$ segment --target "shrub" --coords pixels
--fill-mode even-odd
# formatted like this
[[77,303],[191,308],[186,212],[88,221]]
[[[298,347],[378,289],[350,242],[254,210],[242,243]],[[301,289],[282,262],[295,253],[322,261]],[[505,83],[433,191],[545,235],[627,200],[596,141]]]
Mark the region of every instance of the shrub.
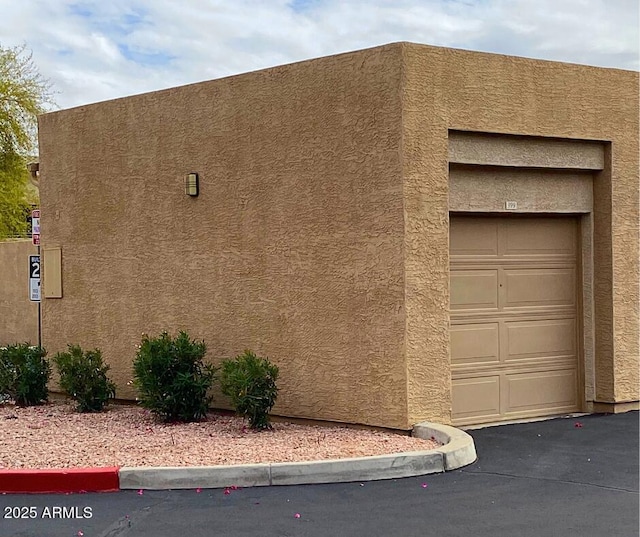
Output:
[[9,393],[11,391],[14,384],[15,374],[15,368],[5,355],[8,347],[0,347],[0,402],[4,402],[11,397]]
[[134,373],[134,384],[139,392],[141,405],[166,421],[196,421],[204,417],[212,400],[208,392],[215,379],[215,367],[203,363],[203,358],[206,352],[205,342],[192,341],[186,332],[182,331],[174,340],[166,331],[156,338],[144,336],[133,365]]
[[20,406],[28,406],[37,405],[47,401],[48,397],[48,390],[47,385],[51,372],[51,366],[45,358],[47,352],[43,347],[31,346],[27,343],[23,343],[0,348],[0,393],[7,396]]
[[268,414],[276,402],[278,390],[276,383],[279,372],[278,367],[270,363],[267,359],[258,357],[252,352],[247,350],[233,360],[224,360],[222,366],[221,382],[222,392],[230,398],[238,414],[249,420],[250,427],[254,429],[267,429],[271,428]]
[[77,404],[76,409],[80,412],[94,412],[101,411],[110,399],[115,397],[116,385],[107,377],[108,365],[103,364],[101,352],[99,349],[84,352],[80,346],[68,345],[68,352],[58,353],[53,359],[60,377],[60,385],[63,391],[73,398]]

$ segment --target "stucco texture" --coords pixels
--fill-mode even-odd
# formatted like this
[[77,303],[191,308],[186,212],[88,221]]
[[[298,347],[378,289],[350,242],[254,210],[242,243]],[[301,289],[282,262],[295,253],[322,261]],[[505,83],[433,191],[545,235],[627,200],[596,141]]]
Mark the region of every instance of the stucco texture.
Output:
[[37,303],[29,301],[29,274],[28,255],[37,255],[37,249],[29,240],[0,241],[0,346],[10,344],[29,342],[35,345],[38,341],[38,328]]
[[[276,414],[405,429],[422,420],[451,423],[451,380],[449,338],[449,132],[466,131],[536,137],[597,141],[598,156],[588,168],[593,187],[593,300],[595,403],[638,401],[639,284],[638,73],[400,43],[48,114],[40,118],[40,157],[43,247],[62,247],[62,298],[43,301],[43,342],[52,353],[71,343],[102,348],[118,386],[118,397],[131,398],[131,363],[142,334],[187,329],[193,337],[206,339],[213,363],[249,348],[277,363],[282,373]],[[591,209],[583,178],[570,172],[557,187],[565,193],[580,184],[580,210]],[[183,178],[192,171],[200,174],[200,197],[185,196]],[[530,171],[508,184],[554,180],[549,174]],[[552,146],[561,157],[574,143]],[[522,153],[516,140],[506,156]],[[559,208],[523,205],[534,212]],[[536,158],[552,158],[542,148]]]
[[594,260],[596,400],[604,402],[638,401],[639,282],[638,73],[425,46],[405,43],[403,47],[403,165],[406,228],[405,243],[408,390],[409,420],[414,423],[427,418],[448,422],[450,409],[450,378],[438,372],[450,370],[448,330],[448,288],[447,137],[450,130],[610,141],[610,154],[605,171],[596,174],[594,184]]
[[[400,81],[402,65],[399,47],[393,46],[290,65],[238,76],[47,114],[40,118],[42,245],[62,247],[64,297],[43,302],[44,342],[53,353],[72,343],[101,348],[118,387],[118,397],[131,398],[131,364],[142,335],[183,329],[208,344],[208,357],[214,363],[250,348],[280,366],[280,391],[275,414],[407,429],[402,250],[403,224],[400,149]],[[184,194],[184,176],[190,172],[200,173],[200,197],[190,198]]]

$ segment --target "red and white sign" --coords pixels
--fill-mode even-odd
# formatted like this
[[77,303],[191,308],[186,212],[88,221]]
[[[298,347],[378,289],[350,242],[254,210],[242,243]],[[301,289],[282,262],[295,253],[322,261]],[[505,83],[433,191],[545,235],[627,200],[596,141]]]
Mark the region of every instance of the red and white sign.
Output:
[[35,209],[31,211],[32,234],[32,241],[33,245],[40,245],[40,213],[41,213],[40,209]]

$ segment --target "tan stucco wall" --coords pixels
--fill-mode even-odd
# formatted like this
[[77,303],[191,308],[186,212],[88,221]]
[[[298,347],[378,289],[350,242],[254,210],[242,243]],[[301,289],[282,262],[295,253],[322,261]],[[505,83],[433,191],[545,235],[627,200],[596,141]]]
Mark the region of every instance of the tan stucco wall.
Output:
[[517,209],[508,211],[512,213],[590,213],[593,209],[593,174],[588,172],[569,172],[557,173],[556,171],[485,167],[451,166],[449,172],[449,210],[467,212],[505,212],[505,201],[516,201]]
[[[40,119],[42,246],[62,246],[63,298],[43,301],[44,342],[53,354],[70,342],[103,349],[122,398],[136,395],[126,385],[140,334],[187,329],[193,337],[206,339],[213,362],[251,348],[280,366],[280,394],[274,412],[285,415],[407,428],[404,350],[402,183],[400,157],[401,119],[400,103],[401,48],[392,46],[269,69],[254,73],[47,114]],[[188,172],[200,173],[201,196],[193,200],[184,194],[183,179]]]
[[432,419],[448,422],[450,418],[450,381],[447,373],[450,365],[448,327],[448,130],[454,130],[610,141],[612,150],[610,170],[596,173],[594,184],[594,259],[596,399],[600,401],[638,400],[639,284],[638,73],[541,61],[403,43],[405,69],[403,79],[403,165],[406,231],[405,240],[407,335],[407,356],[410,422]]
[[[404,428],[425,419],[449,423],[451,408],[449,340],[449,131],[467,131],[556,138],[562,161],[575,145],[562,139],[594,140],[598,153],[588,168],[593,178],[593,263],[585,277],[593,275],[594,379],[595,402],[638,400],[639,284],[638,73],[400,43],[49,114],[40,120],[41,183],[43,247],[62,247],[63,298],[43,301],[44,343],[53,353],[72,343],[103,348],[123,397],[130,397],[130,365],[142,332],[188,329],[194,337],[206,339],[213,362],[251,348],[275,361],[282,368],[278,414]],[[192,200],[183,193],[183,177],[190,172],[200,173],[201,196]],[[521,166],[522,149],[517,141],[504,156]],[[563,193],[584,180],[566,175]],[[476,153],[493,151],[480,136]],[[535,158],[550,158],[544,140]],[[544,173],[530,172],[530,179],[549,181]],[[581,186],[583,210],[591,203]]]
[[37,303],[29,301],[29,273],[28,256],[37,254],[37,249],[30,240],[0,241],[0,345],[28,342],[35,345],[38,341]]

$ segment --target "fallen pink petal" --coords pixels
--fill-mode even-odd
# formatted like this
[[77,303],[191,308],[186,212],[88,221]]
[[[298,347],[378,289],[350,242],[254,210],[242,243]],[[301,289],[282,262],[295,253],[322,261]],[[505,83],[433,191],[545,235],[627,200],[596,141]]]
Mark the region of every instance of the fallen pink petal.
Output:
[[575,425],[576,428],[582,428],[583,426],[584,425],[580,422],[576,422]]
[[422,483],[422,488],[426,488],[428,487],[427,483]]
[[84,532],[83,534],[82,530],[80,530],[77,532],[77,536],[79,537],[83,537],[84,536]]
[[202,491],[202,489],[198,487],[197,489],[196,487],[196,493],[201,493]]
[[143,489],[139,489],[137,492],[138,495],[143,495],[144,493]]
[[294,518],[298,518],[297,519],[301,518],[301,517],[300,513],[295,513]]
[[224,490],[224,494],[227,495],[231,494],[231,490],[229,488],[225,488]]

